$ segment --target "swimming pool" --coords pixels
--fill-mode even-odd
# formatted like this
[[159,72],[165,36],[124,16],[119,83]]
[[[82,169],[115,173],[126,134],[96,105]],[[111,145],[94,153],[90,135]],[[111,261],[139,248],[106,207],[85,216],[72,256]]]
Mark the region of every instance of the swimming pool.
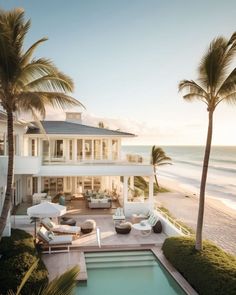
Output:
[[77,287],[76,294],[81,295],[133,295],[131,294],[140,295],[187,295],[177,283],[163,267],[154,254],[150,251],[121,251],[119,252],[99,252],[87,253],[85,254],[88,277],[87,282],[79,282]]

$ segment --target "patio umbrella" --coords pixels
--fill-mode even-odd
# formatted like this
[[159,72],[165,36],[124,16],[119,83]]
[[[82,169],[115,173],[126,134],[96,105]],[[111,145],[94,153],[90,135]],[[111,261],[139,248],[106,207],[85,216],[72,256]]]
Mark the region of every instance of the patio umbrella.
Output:
[[39,204],[28,208],[27,210],[27,214],[31,217],[45,218],[46,217],[56,217],[64,215],[66,212],[66,207],[61,205],[49,202],[44,202]]
[[27,213],[35,223],[35,239],[36,237],[36,222],[38,218],[52,217],[56,217],[64,215],[66,212],[66,207],[61,205],[49,202],[44,202],[37,205],[32,206],[27,209]]

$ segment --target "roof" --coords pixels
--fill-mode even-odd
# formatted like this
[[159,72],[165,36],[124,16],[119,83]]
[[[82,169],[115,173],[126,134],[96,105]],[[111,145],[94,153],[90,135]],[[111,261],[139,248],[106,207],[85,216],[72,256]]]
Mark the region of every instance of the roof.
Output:
[[[115,130],[112,130],[104,128],[94,127],[81,124],[64,121],[41,121],[42,127],[43,127],[46,134],[53,134],[74,135],[72,134],[79,135],[83,135],[104,136],[112,136],[131,137],[135,136],[134,134]],[[39,127],[38,126],[37,128],[36,123],[34,127],[29,127],[26,134],[43,134]]]

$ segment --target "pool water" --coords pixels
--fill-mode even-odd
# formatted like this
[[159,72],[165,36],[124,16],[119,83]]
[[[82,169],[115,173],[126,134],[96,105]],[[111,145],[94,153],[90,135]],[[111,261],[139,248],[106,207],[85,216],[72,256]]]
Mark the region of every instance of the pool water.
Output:
[[76,291],[77,295],[133,295],[131,294],[140,295],[181,295],[186,294],[173,278],[170,275],[161,265],[154,254],[150,251],[122,251],[120,252],[101,252],[87,253],[85,254],[88,277],[87,282],[79,282]]

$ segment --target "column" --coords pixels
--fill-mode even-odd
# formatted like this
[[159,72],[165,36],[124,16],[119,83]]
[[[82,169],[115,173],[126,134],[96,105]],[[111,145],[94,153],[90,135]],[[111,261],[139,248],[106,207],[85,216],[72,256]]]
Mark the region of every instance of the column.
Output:
[[123,191],[124,204],[122,205],[126,206],[125,205],[128,201],[128,176],[124,176]]
[[153,190],[153,186],[154,176],[152,175],[150,176],[149,177],[149,201],[148,199],[149,205],[149,209],[152,210],[154,209],[154,203]]
[[40,175],[37,179],[37,192],[40,193],[41,193],[42,187],[42,178]]

